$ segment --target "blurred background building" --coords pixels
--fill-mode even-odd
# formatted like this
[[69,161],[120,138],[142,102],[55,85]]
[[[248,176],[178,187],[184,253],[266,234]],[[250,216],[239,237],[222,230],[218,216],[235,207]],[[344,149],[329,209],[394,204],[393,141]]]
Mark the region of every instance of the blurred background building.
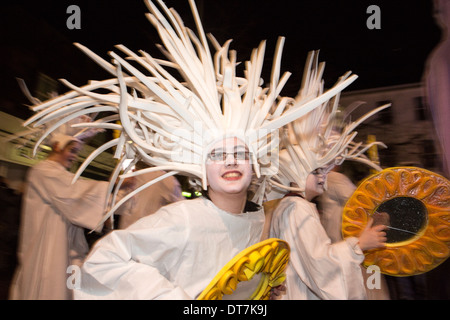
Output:
[[[372,139],[383,142],[388,148],[377,147],[379,164],[384,168],[398,166],[414,166],[423,168],[437,173],[442,174],[441,150],[437,138],[430,112],[425,100],[424,87],[423,83],[413,83],[393,86],[343,92],[340,102],[342,107],[343,117],[354,120],[377,107],[388,103],[392,105],[368,119],[357,128],[358,134],[356,141],[368,141]],[[347,173],[351,175],[355,183],[367,175],[368,169],[354,163],[346,163]],[[356,102],[363,103],[351,111],[351,105]],[[348,168],[354,168],[353,172]]]

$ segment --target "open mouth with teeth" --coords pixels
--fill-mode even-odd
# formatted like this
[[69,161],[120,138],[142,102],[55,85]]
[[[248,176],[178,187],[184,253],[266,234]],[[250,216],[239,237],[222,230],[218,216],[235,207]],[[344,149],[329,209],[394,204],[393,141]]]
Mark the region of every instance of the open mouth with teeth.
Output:
[[242,177],[242,173],[238,171],[229,171],[225,173],[222,176],[223,179],[230,181],[238,180]]

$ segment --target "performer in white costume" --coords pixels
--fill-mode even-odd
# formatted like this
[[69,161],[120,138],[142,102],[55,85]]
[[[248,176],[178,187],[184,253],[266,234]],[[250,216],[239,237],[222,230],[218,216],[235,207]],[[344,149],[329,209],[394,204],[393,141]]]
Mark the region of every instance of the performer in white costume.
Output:
[[[237,57],[235,51],[229,51],[230,40],[221,47],[213,37],[209,37],[217,52],[212,56],[193,0],[191,5],[199,36],[184,26],[178,14],[159,1],[162,12],[150,1],[146,2],[151,13],[147,17],[157,29],[164,44],[162,49],[168,60],[158,60],[144,52],[139,56],[123,46],[117,47],[129,57],[123,58],[112,51],[113,65],[79,44],[78,46],[115,77],[109,80],[94,81],[83,87],[77,87],[64,81],[73,91],[35,107],[39,112],[29,123],[44,124],[56,117],[64,118],[49,129],[47,133],[77,115],[110,112],[108,116],[93,123],[80,124],[76,127],[120,130],[120,137],[105,144],[88,157],[77,173],[77,177],[101,151],[114,147],[118,164],[112,175],[109,191],[117,177],[119,186],[125,178],[163,169],[167,173],[141,186],[118,202],[113,201],[111,209],[99,223],[110,218],[121,204],[145,188],[171,175],[183,174],[195,181],[207,196],[194,200],[180,201],[162,208],[153,215],[143,218],[125,230],[117,230],[102,238],[95,246],[83,266],[81,276],[81,287],[74,292],[77,299],[195,299],[222,267],[242,250],[262,240],[265,216],[261,205],[266,185],[264,181],[255,193],[254,203],[248,201],[247,194],[253,174],[259,179],[276,174],[278,167],[278,129],[325,103],[355,80],[357,76],[347,74],[328,90],[307,101],[300,101],[279,95],[289,75],[280,76],[281,54],[284,39],[280,38],[276,50],[270,83],[264,88],[261,74],[265,46],[263,41],[245,64],[245,77],[236,76]],[[138,161],[145,161],[151,168],[133,171],[131,167]],[[127,159],[133,160],[121,175],[122,164]]]
[[108,182],[82,179],[73,184],[74,174],[68,171],[71,167],[83,145],[83,140],[96,133],[93,132],[76,137],[68,132],[74,130],[63,126],[51,136],[49,144],[53,148],[47,159],[32,167],[27,175],[26,188],[23,199],[18,254],[18,266],[10,290],[10,299],[24,300],[51,299],[64,300],[73,298],[73,292],[67,287],[68,267],[72,265],[80,267],[89,250],[88,244],[83,229],[95,229],[100,232],[103,226],[98,224],[107,209],[102,205],[106,202]]
[[[271,181],[278,193],[283,189],[290,191],[279,202],[273,212],[270,236],[279,238],[288,242],[291,247],[291,253],[289,265],[286,271],[286,283],[287,291],[283,299],[366,299],[366,293],[360,265],[364,259],[363,250],[383,246],[386,240],[382,225],[371,228],[371,222],[359,238],[352,238],[333,244],[322,226],[318,212],[311,200],[321,194],[326,186],[326,176],[335,164],[341,164],[346,158],[372,164],[362,154],[369,146],[363,146],[352,142],[356,134],[353,130],[357,125],[372,114],[386,107],[382,106],[355,122],[348,125],[340,132],[336,132],[336,116],[338,104],[338,96],[327,105],[325,104],[287,126],[286,133],[282,136],[285,149],[280,152],[280,171]],[[309,99],[322,92],[321,76],[324,64],[317,65],[317,53],[312,71],[314,81],[304,83],[297,100]]]
[[[331,170],[326,178],[326,183],[327,187],[321,195],[317,197],[314,201],[317,205],[321,222],[332,244],[343,241],[342,232],[342,212],[346,202],[351,196],[356,189],[356,187],[350,179],[345,175],[337,171]],[[384,275],[380,274],[379,282],[380,286],[371,288],[366,285],[365,287],[368,300],[385,300],[389,299],[389,290]],[[372,277],[372,273],[367,270],[362,264],[360,266],[365,284],[369,278]]]
[[83,267],[81,290],[76,290],[76,298],[81,299],[194,299],[202,292],[220,269],[239,252],[261,240],[265,219],[262,208],[250,202],[246,203],[248,187],[251,181],[252,171],[249,160],[235,160],[234,148],[245,148],[245,145],[237,140],[235,147],[230,143],[236,138],[229,138],[226,158],[207,164],[207,175],[209,182],[208,194],[211,200],[204,197],[193,200],[180,201],[162,208],[154,214],[141,219],[126,230],[118,230],[101,240],[90,255]]

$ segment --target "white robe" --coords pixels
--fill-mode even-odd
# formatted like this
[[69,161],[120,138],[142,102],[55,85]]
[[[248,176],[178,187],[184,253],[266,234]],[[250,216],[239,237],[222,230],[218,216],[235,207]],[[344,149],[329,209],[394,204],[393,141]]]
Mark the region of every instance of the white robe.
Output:
[[67,288],[67,279],[71,276],[67,272],[68,265],[80,265],[89,250],[83,228],[94,229],[100,220],[104,212],[103,207],[107,193],[108,182],[80,179],[75,184],[71,183],[74,175],[57,162],[49,160],[45,160],[31,168],[27,177],[27,186],[23,199],[18,255],[18,265],[11,288],[10,299],[26,300],[49,299],[63,300],[72,298],[72,291]]
[[[175,177],[171,176],[148,187],[137,194],[132,198],[133,202],[132,208],[122,213],[119,219],[119,229],[124,229],[143,217],[155,213],[160,208],[168,204],[185,199],[181,193],[181,185]],[[166,173],[162,171],[152,172],[136,176],[136,188]]]
[[234,214],[218,209],[211,201],[203,197],[192,200],[184,200],[165,206],[152,215],[142,218],[127,229],[114,231],[100,240],[93,249],[82,267],[81,280],[81,288],[75,291],[75,299],[195,299],[206,287],[223,266],[244,249],[260,241],[264,224],[264,210],[261,208],[257,211]]
[[[348,177],[341,173],[332,171],[327,176],[327,189],[317,200],[318,206],[320,213],[320,218],[323,226],[332,243],[340,242],[343,240],[342,233],[342,220],[343,208],[356,189],[356,187]],[[385,300],[389,299],[389,289],[385,277],[381,273],[379,280],[380,280],[379,287],[370,288],[367,286],[367,282],[372,274],[362,264],[360,267],[364,280],[368,300]]]
[[366,295],[360,265],[365,257],[357,244],[357,238],[351,238],[332,245],[330,240],[321,224],[315,205],[302,198],[294,196],[290,196],[282,199],[273,213],[270,236],[282,239],[288,242],[291,248],[290,262],[286,271],[286,281],[287,293],[281,298],[289,300],[302,300],[331,299],[335,300],[352,299],[365,299]]

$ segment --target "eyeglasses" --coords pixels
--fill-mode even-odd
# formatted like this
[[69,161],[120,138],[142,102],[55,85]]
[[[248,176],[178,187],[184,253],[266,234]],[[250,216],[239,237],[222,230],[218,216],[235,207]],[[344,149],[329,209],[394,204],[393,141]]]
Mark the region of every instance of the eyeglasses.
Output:
[[233,155],[234,159],[238,161],[242,161],[249,160],[251,152],[244,150],[241,151],[239,150],[232,152],[217,151],[213,150],[208,156],[209,159],[215,162],[224,161],[226,161],[229,154]]

